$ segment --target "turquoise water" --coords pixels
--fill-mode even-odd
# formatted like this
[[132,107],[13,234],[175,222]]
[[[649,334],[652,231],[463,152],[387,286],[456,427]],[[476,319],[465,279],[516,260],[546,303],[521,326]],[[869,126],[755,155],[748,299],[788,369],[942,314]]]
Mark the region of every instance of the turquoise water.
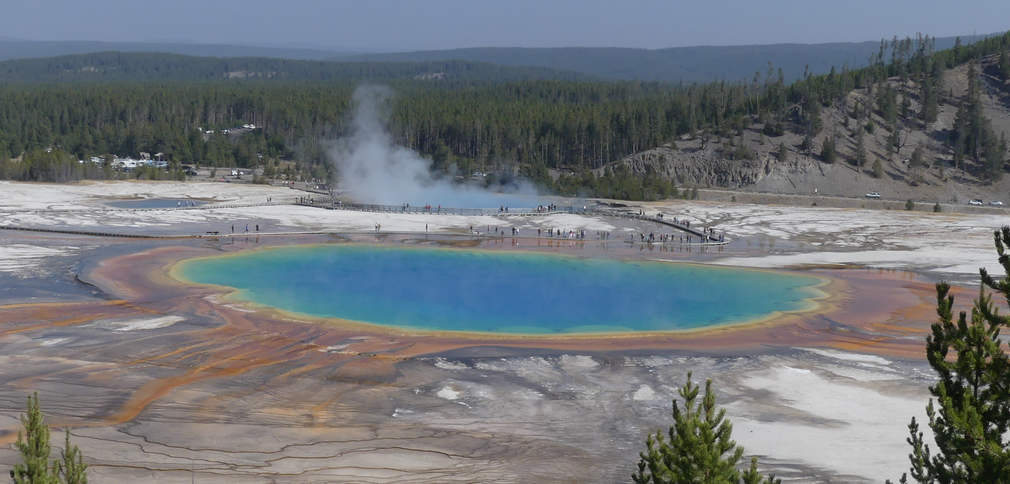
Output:
[[179,264],[179,275],[192,282],[228,286],[238,289],[237,298],[294,312],[414,329],[538,334],[590,332],[666,331],[698,328],[752,320],[775,312],[801,309],[816,293],[817,278],[772,272],[656,262],[632,262],[539,254],[447,249],[405,248],[365,245],[338,245],[275,248],[224,257],[195,259]]

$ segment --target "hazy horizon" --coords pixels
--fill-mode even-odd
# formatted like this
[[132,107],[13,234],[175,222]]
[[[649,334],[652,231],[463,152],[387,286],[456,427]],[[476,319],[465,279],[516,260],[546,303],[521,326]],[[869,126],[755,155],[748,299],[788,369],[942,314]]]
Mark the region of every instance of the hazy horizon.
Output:
[[354,2],[350,1],[296,0],[285,2],[250,0],[240,3],[199,2],[191,0],[149,5],[121,0],[72,1],[56,0],[41,2],[18,2],[0,6],[0,12],[8,20],[1,38],[11,40],[135,42],[242,45],[364,52],[384,52],[487,47],[620,47],[654,49],[695,46],[723,46],[792,43],[807,44],[871,41],[924,34],[937,37],[980,35],[1010,30],[1010,10],[998,0],[963,1],[953,10],[948,2],[926,0],[883,3],[859,0],[835,4],[797,0],[775,0],[768,2],[721,0],[702,3],[645,0],[620,4],[591,0],[484,2],[452,0]]

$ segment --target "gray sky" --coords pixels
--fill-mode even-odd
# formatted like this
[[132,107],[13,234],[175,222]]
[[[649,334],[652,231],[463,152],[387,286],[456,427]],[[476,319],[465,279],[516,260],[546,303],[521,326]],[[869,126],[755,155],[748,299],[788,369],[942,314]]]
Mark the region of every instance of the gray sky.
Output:
[[1010,31],[1010,9],[1005,0],[692,0],[611,0],[388,0],[347,1],[331,0],[160,0],[0,0],[0,36],[34,40],[172,41],[207,43],[308,46],[376,50],[420,50],[486,46],[546,47],[571,46],[605,46],[655,48],[702,45],[847,42],[909,36],[919,32],[938,37]]

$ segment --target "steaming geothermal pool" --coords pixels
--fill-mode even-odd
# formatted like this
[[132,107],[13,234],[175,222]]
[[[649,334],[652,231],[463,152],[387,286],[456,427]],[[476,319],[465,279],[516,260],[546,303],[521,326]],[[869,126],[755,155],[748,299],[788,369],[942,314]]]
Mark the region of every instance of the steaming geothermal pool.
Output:
[[777,272],[657,262],[633,262],[531,253],[510,253],[457,249],[410,248],[364,245],[274,247],[240,254],[186,260],[177,265],[173,274],[184,281],[236,288],[233,298],[301,314],[422,330],[533,334],[662,331],[692,329],[750,321],[781,311],[805,310],[815,304],[810,300],[820,295],[818,278]]

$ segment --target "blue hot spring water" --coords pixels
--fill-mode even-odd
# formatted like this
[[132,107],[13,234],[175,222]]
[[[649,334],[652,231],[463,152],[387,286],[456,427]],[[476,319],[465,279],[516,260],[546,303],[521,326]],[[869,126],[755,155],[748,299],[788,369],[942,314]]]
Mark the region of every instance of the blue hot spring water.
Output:
[[302,314],[423,330],[537,334],[682,330],[749,321],[777,312],[803,309],[817,293],[818,278],[775,272],[656,262],[633,262],[531,253],[357,245],[329,245],[274,248],[228,256],[193,259],[180,263],[177,274],[190,282],[235,287],[239,299]]

